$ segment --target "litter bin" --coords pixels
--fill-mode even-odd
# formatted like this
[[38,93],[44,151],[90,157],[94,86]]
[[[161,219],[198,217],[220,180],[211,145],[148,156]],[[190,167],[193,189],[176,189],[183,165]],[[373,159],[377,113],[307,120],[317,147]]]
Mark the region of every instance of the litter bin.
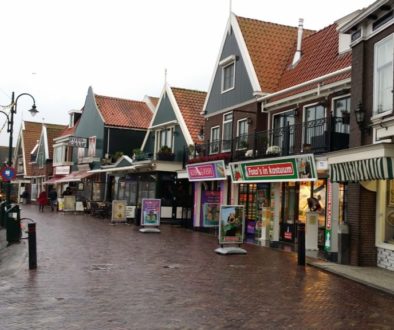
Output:
[[341,264],[349,264],[350,262],[350,242],[349,225],[344,223],[343,223],[339,225],[338,232],[338,263]]
[[8,202],[4,201],[0,203],[0,226],[4,228],[6,225],[6,209],[7,203]]
[[12,204],[10,208],[6,209],[5,217],[6,219],[7,240],[9,244],[20,242],[21,237],[20,216],[20,210],[19,205],[15,204]]

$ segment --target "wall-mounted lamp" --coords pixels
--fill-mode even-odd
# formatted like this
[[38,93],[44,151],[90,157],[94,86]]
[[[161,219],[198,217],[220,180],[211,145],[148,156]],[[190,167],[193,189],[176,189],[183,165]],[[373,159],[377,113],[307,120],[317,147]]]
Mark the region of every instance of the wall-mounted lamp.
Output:
[[250,117],[248,117],[247,120],[248,125],[252,125],[253,121],[254,120]]
[[365,128],[364,127],[364,124],[365,114],[362,103],[360,102],[355,109],[355,113],[356,121],[360,128],[361,129]]
[[297,117],[299,113],[299,108],[298,107],[293,110],[294,112],[294,117]]

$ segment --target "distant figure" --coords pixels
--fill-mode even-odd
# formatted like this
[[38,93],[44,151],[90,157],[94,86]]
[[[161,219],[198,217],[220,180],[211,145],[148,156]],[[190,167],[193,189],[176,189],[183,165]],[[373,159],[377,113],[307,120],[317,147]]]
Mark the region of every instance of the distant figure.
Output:
[[72,195],[72,192],[70,187],[67,187],[65,191],[63,192],[62,197]]
[[26,188],[21,195],[20,194],[22,204],[27,204],[28,202],[29,196],[29,194]]
[[38,200],[39,207],[39,211],[44,212],[44,206],[47,204],[48,200],[47,194],[45,190],[44,188],[44,190],[40,192],[39,196],[37,202]]
[[48,195],[50,201],[51,211],[54,211],[55,207],[56,209],[57,203],[57,194],[56,190],[52,188],[49,192]]

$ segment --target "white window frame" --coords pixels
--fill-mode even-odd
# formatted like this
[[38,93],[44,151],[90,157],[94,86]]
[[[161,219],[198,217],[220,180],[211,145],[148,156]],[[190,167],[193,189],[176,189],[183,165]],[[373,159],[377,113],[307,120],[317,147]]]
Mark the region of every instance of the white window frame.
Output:
[[[244,118],[237,120],[237,134],[236,132],[237,140],[237,149],[244,149],[247,147],[242,147],[240,146],[241,142],[245,142],[248,143],[248,136],[249,132],[248,127],[248,120],[247,118]],[[240,131],[241,123],[245,123],[246,131],[246,133],[243,133],[241,136]]]
[[[392,96],[391,99],[391,109],[384,110],[378,113],[379,108],[378,101],[378,92],[379,94],[378,86],[379,82],[377,78],[378,78],[378,62],[377,64],[378,55],[377,57],[378,48],[382,46],[386,43],[391,42],[394,47],[394,34],[392,34],[377,42],[374,46],[374,61],[373,96],[373,114],[372,118],[378,118],[392,113],[393,109]],[[392,67],[388,70],[393,76],[394,59],[394,50],[391,59],[391,66],[390,63],[385,63],[382,67],[389,65]],[[393,78],[392,76],[390,80],[391,82],[391,93],[393,93]],[[390,95],[393,96],[393,94]]]
[[[344,94],[346,95],[336,96],[338,97],[333,97],[331,101],[331,112],[332,117],[338,117],[336,113],[336,109],[337,110],[335,106],[337,101],[339,101],[343,99],[349,99],[349,115],[350,117],[351,109],[351,94]],[[343,127],[345,131],[347,130],[347,132],[342,132],[336,131],[337,127],[335,127],[335,132],[338,133],[350,133],[350,121],[349,124],[344,124],[342,121],[342,125],[348,125]],[[335,123],[335,125],[340,124],[340,121],[339,123]],[[343,118],[343,116],[341,113],[341,118]]]
[[[174,136],[175,128],[174,126],[171,126],[167,127],[163,127],[155,131],[156,139],[155,137],[156,143],[156,153],[160,151],[160,149],[164,146],[171,148],[171,151],[174,152]],[[167,132],[165,133],[166,139],[166,141],[163,145],[162,140],[162,132]],[[168,142],[167,139],[171,139]]]
[[[224,152],[231,151],[231,143],[229,143],[229,146],[226,146],[225,143],[226,141],[228,144],[229,139],[231,142],[233,132],[232,134],[233,125],[232,127],[233,119],[233,114],[232,112],[228,112],[224,114],[223,113],[223,117],[222,142],[222,151]],[[230,124],[231,132],[230,130],[230,135],[231,136],[227,137],[224,136],[225,132],[225,125],[227,125]],[[226,119],[229,115],[232,118],[230,119]]]
[[[219,146],[220,148],[220,127],[218,124],[217,126],[211,127],[210,132],[210,141],[209,154],[218,154],[220,149]],[[217,133],[218,140],[212,140],[213,132],[216,130],[218,130],[218,135]],[[216,142],[217,142],[217,150],[214,150],[213,147],[213,143]]]
[[[296,113],[296,108],[293,108],[288,110],[273,114],[271,121],[271,132],[272,132],[277,129],[275,126],[275,120],[277,117],[282,115],[286,113],[293,112],[294,116],[294,126],[296,123],[296,118],[295,111]],[[293,138],[291,146],[291,149],[294,148],[296,142],[295,142],[294,138]],[[272,135],[270,135],[270,139],[269,139],[271,144],[274,145],[273,143],[274,143]],[[283,135],[280,139],[281,145],[278,147],[282,148],[283,140]],[[282,129],[284,126],[281,125],[280,128]],[[302,129],[302,134],[304,134],[303,130]]]
[[[304,140],[306,139],[305,132],[305,126],[304,126],[306,122],[306,112],[307,108],[315,107],[319,106],[319,102],[314,102],[316,103],[313,103],[306,105],[303,106],[303,115],[302,113],[303,118],[302,127],[302,150],[305,143],[306,144],[307,141]],[[325,106],[323,106],[324,110],[324,114],[323,118],[326,118],[327,116],[327,107]]]
[[[221,85],[221,93],[225,93],[234,89],[235,87],[235,60],[233,60],[229,62],[222,66]],[[230,67],[231,65],[232,67],[232,83],[230,87],[226,89],[223,88],[225,88],[224,84],[225,80],[225,70]]]

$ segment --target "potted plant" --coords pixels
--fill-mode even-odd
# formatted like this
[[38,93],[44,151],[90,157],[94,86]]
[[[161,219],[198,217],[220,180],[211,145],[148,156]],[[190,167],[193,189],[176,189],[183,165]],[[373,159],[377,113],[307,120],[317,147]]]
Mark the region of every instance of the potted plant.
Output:
[[141,149],[137,148],[135,149],[133,149],[133,160],[137,161],[144,160],[145,158],[145,154]]
[[175,154],[173,153],[172,152],[171,148],[167,146],[162,146],[160,150],[157,154],[157,158],[158,160],[162,160],[171,161],[175,159]]

